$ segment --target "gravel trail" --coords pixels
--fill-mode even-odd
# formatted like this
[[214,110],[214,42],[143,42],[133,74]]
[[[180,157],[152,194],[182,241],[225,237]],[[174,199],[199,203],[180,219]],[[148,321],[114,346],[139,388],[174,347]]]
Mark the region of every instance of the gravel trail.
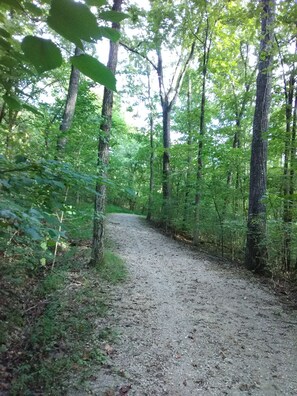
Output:
[[243,269],[237,269],[210,260],[204,255],[165,236],[148,225],[141,217],[123,214],[114,214],[109,217],[107,233],[116,246],[116,252],[125,260],[129,273],[127,281],[119,285],[110,287],[111,309],[108,316],[100,326],[111,326],[119,335],[116,341],[105,347],[110,356],[108,364],[96,375],[97,379],[91,383],[91,394],[105,396],[120,395],[137,396],[168,395],[172,396],[221,395],[265,395],[270,396],[297,395],[297,313],[285,311],[278,299],[272,292],[257,281]]

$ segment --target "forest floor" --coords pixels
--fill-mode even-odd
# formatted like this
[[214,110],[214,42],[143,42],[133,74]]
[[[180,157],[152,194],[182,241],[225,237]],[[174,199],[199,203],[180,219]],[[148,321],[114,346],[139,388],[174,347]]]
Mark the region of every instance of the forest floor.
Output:
[[270,288],[264,285],[250,273],[233,265],[213,259],[156,231],[139,216],[123,214],[114,214],[109,217],[108,234],[114,245],[113,249],[125,260],[129,273],[126,282],[114,286],[106,285],[106,292],[111,295],[109,315],[98,321],[98,326],[103,328],[110,327],[118,334],[115,341],[105,346],[109,361],[95,375],[87,393],[106,396],[121,395],[137,396],[168,395],[172,396],[219,395],[297,395],[297,312],[287,308]]

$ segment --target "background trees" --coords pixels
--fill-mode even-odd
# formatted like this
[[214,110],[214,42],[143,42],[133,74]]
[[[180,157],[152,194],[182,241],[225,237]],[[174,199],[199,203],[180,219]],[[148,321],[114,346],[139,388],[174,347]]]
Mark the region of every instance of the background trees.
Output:
[[[146,3],[146,10],[133,3],[125,12],[131,17],[125,22],[121,42],[118,93],[116,97],[116,115],[111,123],[110,176],[101,175],[107,188],[109,201],[139,212],[194,241],[231,258],[243,260],[248,221],[248,203],[253,194],[259,193],[258,186],[249,188],[250,169],[249,165],[256,94],[256,75],[261,38],[261,3],[219,0],[211,3],[202,0],[160,3],[156,0]],[[28,2],[6,1],[1,4],[1,39],[0,43],[1,91],[0,113],[2,202],[3,246],[16,234],[23,233],[41,243],[46,242],[48,256],[52,255],[51,246],[66,235],[60,227],[59,214],[66,204],[90,202],[93,196],[96,176],[96,129],[105,122],[95,82],[104,83],[108,89],[115,89],[115,77],[96,57],[95,41],[105,36],[116,44],[120,37],[118,31],[107,25],[124,21],[126,14],[114,11],[106,1],[64,2],[68,14],[64,22],[60,19],[61,2],[41,0],[30,6]],[[268,144],[267,171],[267,187],[266,194],[260,193],[261,203],[266,205],[267,232],[260,245],[267,245],[269,269],[292,271],[296,265],[296,6],[286,2],[276,5],[275,30],[276,39],[269,47],[274,54],[270,119],[270,126],[264,136]],[[72,126],[61,136],[59,129],[63,119],[71,68],[82,74]],[[79,17],[81,28],[74,30],[72,21]],[[104,217],[103,206],[96,211]],[[63,155],[57,151],[63,146]],[[162,16],[158,11],[162,5]],[[104,141],[102,131],[99,138]]]
[[[177,232],[187,233],[187,237],[224,255],[243,260],[245,252],[248,219],[249,203],[254,195],[258,195],[262,206],[266,206],[267,230],[259,244],[268,248],[268,259],[263,252],[252,256],[246,261],[251,264],[256,256],[266,261],[270,270],[292,269],[296,262],[295,239],[296,231],[296,201],[294,192],[296,183],[296,143],[294,113],[296,42],[296,25],[292,24],[297,7],[283,4],[276,5],[276,41],[270,37],[265,55],[270,61],[267,77],[273,68],[271,111],[269,115],[271,121],[270,126],[262,136],[268,143],[267,175],[261,171],[261,167],[252,159],[252,174],[249,165],[251,152],[253,117],[256,101],[256,71],[263,60],[261,55],[258,62],[261,37],[261,17],[262,3],[232,1],[228,2],[218,1],[210,7],[206,1],[193,1],[177,6],[169,2],[165,4],[169,12],[162,20],[152,12],[158,4],[153,1],[149,21],[153,26],[157,26],[158,39],[171,55],[162,57],[162,67],[172,78],[175,68],[170,69],[171,57],[182,42],[190,44],[193,36],[196,43],[191,63],[175,100],[175,105],[171,112],[171,134],[173,141],[170,150],[170,173],[168,177],[171,194],[168,224]],[[161,158],[166,152],[161,143],[160,128],[163,124],[163,107],[155,100],[156,112],[153,118],[155,145],[154,169],[155,181],[150,203],[150,217],[157,221],[162,221],[162,209],[165,203],[160,194],[162,187],[160,169]],[[130,61],[140,54],[147,63],[158,60],[158,55],[153,56],[154,40],[151,45],[137,34],[137,38],[128,44],[135,54],[130,56]],[[261,193],[259,185],[252,185],[249,191],[249,180],[255,170],[261,172],[264,184],[268,181],[266,194]],[[158,93],[160,79],[152,68],[151,92]],[[139,22],[145,27],[145,13],[134,10]],[[135,206],[141,208],[143,200],[138,196]],[[155,33],[154,29],[148,24],[151,39]],[[176,35],[170,45],[172,27]],[[272,64],[271,58],[276,52],[278,56]],[[140,73],[138,78],[145,83]],[[254,271],[261,268],[253,265]],[[185,16],[182,20],[177,15]]]

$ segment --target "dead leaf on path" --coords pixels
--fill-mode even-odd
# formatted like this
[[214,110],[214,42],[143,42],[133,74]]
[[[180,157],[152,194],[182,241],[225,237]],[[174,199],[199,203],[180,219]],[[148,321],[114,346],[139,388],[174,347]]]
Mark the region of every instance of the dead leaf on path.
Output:
[[128,384],[130,385],[125,385],[120,388],[119,391],[119,396],[126,396],[131,389],[132,387],[132,385]]
[[113,347],[111,345],[107,344],[104,346],[104,351],[105,351],[107,355],[111,355],[114,351]]

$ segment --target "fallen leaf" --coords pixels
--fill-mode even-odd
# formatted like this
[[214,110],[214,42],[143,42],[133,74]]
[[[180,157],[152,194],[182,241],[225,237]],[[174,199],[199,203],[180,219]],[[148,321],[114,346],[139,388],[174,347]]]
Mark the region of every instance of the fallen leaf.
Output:
[[128,384],[130,385],[125,385],[120,388],[119,391],[119,396],[126,396],[131,389],[132,387],[132,385]]
[[111,355],[114,351],[113,347],[111,345],[107,344],[104,346],[104,351],[108,354],[106,355]]

